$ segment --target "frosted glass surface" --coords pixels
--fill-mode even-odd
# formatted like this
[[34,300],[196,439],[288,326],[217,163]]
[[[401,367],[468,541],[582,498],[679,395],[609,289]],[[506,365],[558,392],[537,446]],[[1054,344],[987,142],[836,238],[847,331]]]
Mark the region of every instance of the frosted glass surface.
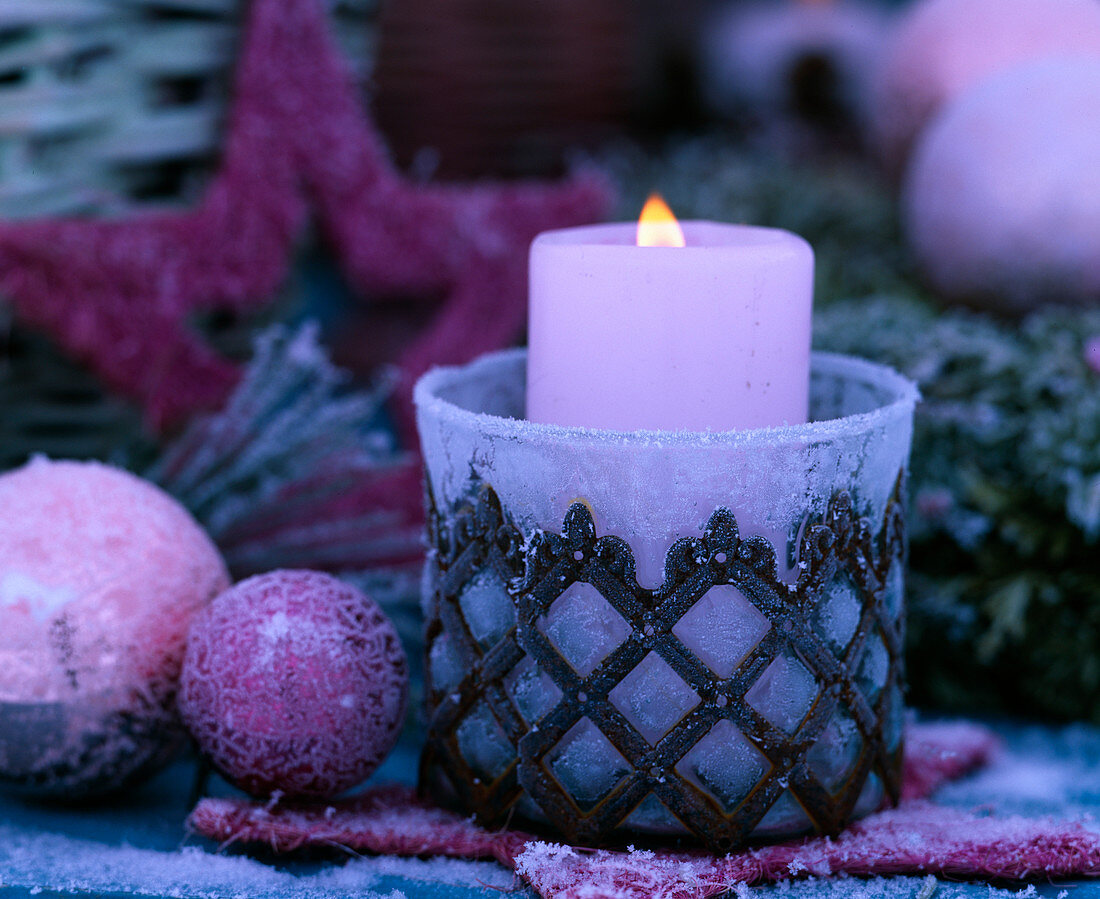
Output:
[[465,718],[457,730],[458,747],[463,756],[473,769],[482,777],[493,780],[502,773],[515,756],[515,752],[505,733],[486,704],[482,701],[474,711]]
[[777,835],[807,830],[813,827],[805,811],[794,796],[788,791],[784,791],[758,824],[756,833],[763,835],[773,834]]
[[590,584],[574,583],[552,603],[547,614],[539,625],[550,641],[581,676],[588,676],[601,661],[629,637],[631,630],[626,620]]
[[738,588],[732,585],[718,585],[710,589],[673,627],[673,633],[714,672],[721,677],[729,677],[741,661],[760,641],[770,629],[770,622],[758,609],[747,600]]
[[557,780],[582,808],[589,808],[595,805],[623,779],[630,771],[628,763],[596,726],[587,717],[581,719],[563,738],[550,755],[550,766]]
[[608,693],[610,701],[648,742],[654,745],[678,722],[700,702],[700,697],[657,653],[651,652]]
[[868,700],[872,705],[876,703],[883,689],[888,671],[889,660],[888,651],[877,628],[868,641],[857,671],[856,682],[864,692]]
[[884,791],[881,780],[876,773],[871,773],[867,780],[856,804],[855,813],[858,816],[869,814],[879,809],[884,799]]
[[501,639],[515,624],[516,616],[514,604],[504,584],[496,574],[490,571],[481,571],[463,591],[459,598],[459,603],[470,631],[483,649],[489,648]]
[[650,793],[643,799],[629,816],[624,820],[624,829],[659,834],[674,831],[678,826],[675,816],[657,797]]
[[466,672],[460,657],[447,633],[442,633],[433,641],[429,650],[429,669],[431,682],[435,689],[442,690],[451,690],[458,686]]
[[831,793],[837,793],[858,761],[863,741],[862,736],[855,721],[844,704],[840,704],[821,736],[807,755],[807,762],[811,770]]
[[893,566],[887,578],[886,589],[886,602],[888,611],[895,619],[901,616],[904,608],[904,573],[901,564]]
[[539,669],[533,659],[526,656],[508,674],[504,682],[505,689],[521,714],[529,724],[537,722],[558,703],[562,695],[561,691],[547,674]]
[[887,749],[892,752],[899,747],[903,735],[905,720],[905,708],[901,688],[895,686],[891,692],[890,704],[885,717],[885,737]]
[[711,729],[685,756],[676,766],[677,773],[717,799],[728,812],[738,807],[770,769],[770,763],[744,736],[730,721],[724,719],[717,722]]
[[[732,510],[742,537],[762,535],[777,549],[780,577],[793,583],[797,575],[796,540],[807,517],[823,517],[834,494],[849,490],[857,511],[877,531],[908,459],[916,388],[886,367],[844,357],[816,354],[812,364],[810,424],[736,432],[615,432],[525,422],[525,358],[522,350],[488,355],[463,368],[440,368],[421,379],[414,393],[430,492],[441,511],[466,503],[483,484],[489,484],[526,540],[540,530],[558,534],[570,505],[582,500],[593,514],[597,535],[622,537],[634,553],[639,583],[652,589],[662,585],[666,553],[678,538],[699,537],[716,508]],[[734,585],[711,586],[674,625],[671,632],[719,678],[728,678],[771,629],[771,623]],[[535,625],[581,677],[588,677],[632,635],[630,625],[590,583],[575,582],[556,598]],[[676,772],[732,813],[770,771],[770,763],[730,720],[720,720],[676,763]],[[651,652],[611,690],[607,700],[654,746],[703,700],[657,652]],[[546,756],[545,767],[582,808],[593,807],[629,773],[629,763],[591,720],[583,717]],[[784,734],[795,734],[822,695],[813,674],[790,647],[768,664],[745,694],[745,702]],[[863,606],[848,574],[838,574],[807,611],[811,625],[839,658],[844,656],[858,630]],[[854,770],[863,740],[845,705],[840,706],[807,755],[807,763],[829,791],[835,791]],[[468,627],[484,649],[499,639],[516,621],[503,584],[482,571],[458,598]],[[509,673],[504,687],[521,716],[532,726],[559,704],[563,691],[528,657]],[[477,715],[466,730],[471,755],[485,772],[498,772],[514,758],[495,720]],[[872,704],[880,697],[888,674],[888,654],[877,629],[854,664],[856,684]],[[790,833],[808,826],[805,813],[791,793],[783,793],[758,827],[757,833]],[[633,810],[628,826],[655,832],[680,827],[652,793]],[[904,581],[901,565],[894,565],[883,591],[891,616],[901,616]],[[432,675],[450,683],[456,676],[438,643],[431,648]],[[888,741],[900,739],[902,708],[897,695],[886,704]],[[876,780],[863,792],[861,809],[881,802],[882,786]]]
[[813,675],[796,656],[785,651],[772,662],[745,695],[745,701],[778,729],[790,735],[795,732],[813,705],[819,691],[817,683]]
[[699,535],[711,513],[720,506],[733,510],[743,535],[762,534],[778,546],[784,571],[793,578],[785,548],[807,513],[822,515],[835,491],[855,487],[859,513],[879,522],[909,453],[916,389],[910,382],[883,366],[839,356],[814,354],[811,387],[811,424],[733,432],[619,432],[534,424],[524,420],[525,357],[521,350],[487,355],[463,368],[440,368],[423,377],[415,389],[419,430],[430,482],[436,501],[444,508],[467,498],[476,480],[491,484],[522,531],[559,530],[569,505],[584,498],[594,511],[598,533],[619,535],[630,543],[637,557],[639,581],[652,588],[662,581],[664,556],[675,539]]
[[862,605],[851,578],[845,573],[841,573],[831,581],[811,614],[811,621],[818,633],[825,637],[836,654],[842,657],[858,627],[862,610]]

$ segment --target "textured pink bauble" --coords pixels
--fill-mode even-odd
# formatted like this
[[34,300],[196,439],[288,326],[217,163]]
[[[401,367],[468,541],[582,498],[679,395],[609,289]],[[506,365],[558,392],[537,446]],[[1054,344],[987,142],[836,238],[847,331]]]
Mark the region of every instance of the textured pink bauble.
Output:
[[174,713],[173,703],[189,625],[195,613],[229,583],[224,563],[210,539],[182,506],[158,488],[129,473],[94,462],[52,462],[39,457],[18,470],[0,476],[0,706],[0,785],[37,795],[85,796],[115,789],[162,763],[185,737]]
[[871,137],[886,166],[896,175],[900,175],[916,138],[940,106],[986,78],[1015,66],[1054,56],[1100,54],[1100,2],[1096,0],[918,0],[905,15],[885,52],[873,87]]
[[989,80],[953,102],[929,128],[916,149],[903,192],[903,214],[910,241],[931,284],[945,296],[1004,312],[1021,313],[1047,300],[1081,305],[1100,301],[1100,57],[1042,61],[1017,68]]
[[202,750],[226,778],[253,795],[326,798],[357,784],[371,774],[397,742],[403,720],[408,686],[407,660],[393,625],[374,601],[330,575],[307,571],[278,571],[249,578],[218,597],[193,623],[181,678],[180,712]]

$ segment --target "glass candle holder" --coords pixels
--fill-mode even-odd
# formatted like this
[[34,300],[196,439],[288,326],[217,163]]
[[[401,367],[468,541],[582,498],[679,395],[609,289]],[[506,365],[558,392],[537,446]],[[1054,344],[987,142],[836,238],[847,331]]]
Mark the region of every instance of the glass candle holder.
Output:
[[614,432],[525,422],[525,360],[522,350],[487,355],[465,367],[437,369],[420,379],[415,394],[428,493],[430,550],[425,571],[428,737],[420,770],[423,788],[494,826],[519,815],[576,843],[609,844],[645,835],[696,837],[711,849],[724,850],[753,838],[836,832],[850,819],[898,798],[902,741],[905,536],[903,490],[917,389],[885,366],[819,353],[812,360],[810,423],[740,432]]

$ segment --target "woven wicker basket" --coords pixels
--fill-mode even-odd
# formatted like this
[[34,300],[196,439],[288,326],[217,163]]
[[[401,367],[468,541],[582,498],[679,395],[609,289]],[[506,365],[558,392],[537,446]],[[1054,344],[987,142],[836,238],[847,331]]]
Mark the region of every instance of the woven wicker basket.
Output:
[[[193,200],[217,155],[244,0],[4,0],[0,5],[0,217],[25,217],[82,212],[109,213],[140,204]],[[364,79],[371,59],[375,0],[330,0],[337,34],[358,76]]]
[[399,0],[384,0],[378,20],[378,54],[374,95],[375,115],[400,166],[416,165],[431,157],[433,174],[446,178],[552,175],[562,172],[567,148],[608,137],[624,126],[634,96],[637,48],[636,17],[629,0]]

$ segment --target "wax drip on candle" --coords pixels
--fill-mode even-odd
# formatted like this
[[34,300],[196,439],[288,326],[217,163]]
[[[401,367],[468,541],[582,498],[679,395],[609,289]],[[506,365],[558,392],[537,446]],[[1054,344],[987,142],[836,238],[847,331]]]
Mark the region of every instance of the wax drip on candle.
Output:
[[686,244],[683,232],[674,214],[660,195],[652,192],[644,205],[639,218],[636,242],[640,247],[684,247]]

